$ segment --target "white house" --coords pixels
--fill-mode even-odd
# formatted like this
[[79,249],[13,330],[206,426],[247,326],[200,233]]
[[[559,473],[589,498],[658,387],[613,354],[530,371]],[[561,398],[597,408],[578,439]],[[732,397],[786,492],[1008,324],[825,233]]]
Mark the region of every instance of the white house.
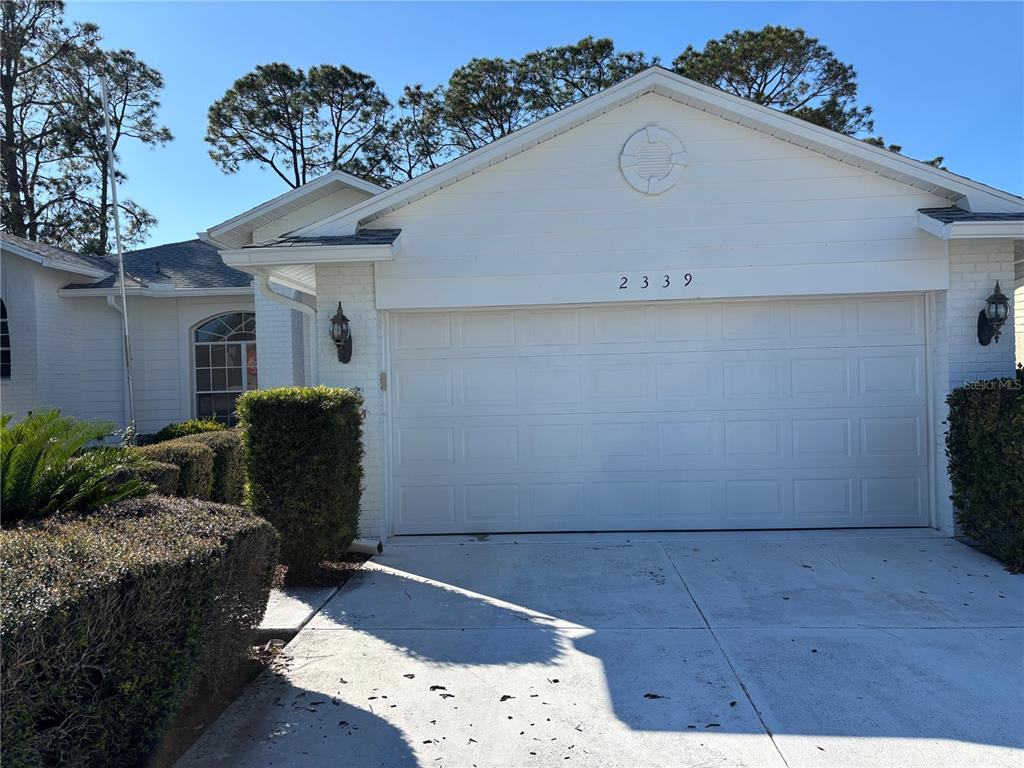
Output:
[[[126,292],[130,324],[137,426],[141,433],[153,432],[170,423],[201,415],[229,416],[238,390],[258,384],[254,340],[254,301],[251,276],[225,266],[211,245],[196,240],[126,253]],[[116,261],[83,255],[5,234],[0,236],[0,309],[3,315],[3,370],[0,379],[0,410],[19,418],[29,411],[51,406],[81,418],[108,420],[122,427],[128,422],[123,359],[123,335]],[[196,369],[197,356],[214,352],[223,364],[205,374]]]
[[[130,317],[149,326],[168,368],[137,386],[165,385],[166,411],[142,425],[143,431],[196,412],[207,361],[196,333],[202,321],[247,302],[255,308],[259,387],[314,383],[361,388],[366,398],[363,534],[525,531],[929,526],[954,530],[943,447],[944,396],[965,382],[1013,373],[1015,316],[987,346],[979,342],[978,316],[998,280],[1008,296],[1024,281],[1024,199],[652,68],[582,102],[386,192],[336,171],[199,234],[231,269],[249,274],[254,284],[236,295],[203,295],[209,313],[194,306],[198,296],[154,292],[129,299]],[[79,402],[101,388],[113,414],[120,403],[116,380],[89,385],[84,352],[63,370],[80,370]],[[345,364],[327,331],[340,303],[350,323],[355,352]],[[101,294],[92,311],[116,328],[103,336],[108,361],[116,360],[118,317]],[[144,328],[133,348],[139,379],[151,365]],[[62,289],[58,298],[82,307],[99,287]]]
[[[653,68],[417,179],[352,204],[353,190],[303,200],[300,189],[200,235],[220,248],[225,264],[288,287],[313,326],[312,381],[363,389],[367,402],[364,534],[512,531],[900,526],[953,527],[943,447],[944,395],[966,381],[1013,373],[1014,323],[1004,325],[1000,341],[979,345],[978,316],[997,281],[1011,295],[1024,232],[1023,199]],[[281,321],[266,322],[257,298],[262,385],[291,383],[293,345]],[[342,364],[327,330],[340,302],[351,323],[355,354]],[[289,212],[268,227],[261,222],[281,210]]]

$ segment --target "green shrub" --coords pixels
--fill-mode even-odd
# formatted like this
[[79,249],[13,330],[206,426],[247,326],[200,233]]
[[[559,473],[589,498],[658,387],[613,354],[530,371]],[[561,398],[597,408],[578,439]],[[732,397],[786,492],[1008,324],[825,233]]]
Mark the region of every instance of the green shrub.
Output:
[[0,760],[6,768],[34,766],[137,766],[143,763],[191,685],[226,674],[241,659],[265,608],[277,554],[277,536],[269,524],[237,507],[150,495],[77,518],[52,517],[42,523],[0,533],[0,561],[5,577],[4,599],[0,607],[3,664],[0,680],[5,702],[0,714]]
[[242,430],[233,429],[210,432],[179,438],[178,442],[190,442],[208,446],[214,453],[213,470],[213,484],[210,498],[216,502],[235,504],[241,504],[244,481],[244,468],[242,460]]
[[947,399],[949,410],[946,444],[953,501],[960,530],[1006,564],[1012,571],[1024,571],[1024,381],[1018,372],[1018,377],[971,383],[953,391]]
[[270,389],[247,392],[239,398],[237,408],[244,430],[243,444],[247,478],[246,499],[252,510],[270,521],[281,535],[282,563],[288,566],[290,576],[313,572],[325,557],[341,555],[347,548],[357,533],[362,479],[362,397],[357,391],[323,387]]
[[156,492],[163,495],[174,496],[179,486],[180,469],[176,464],[158,461],[150,461],[130,471],[132,476],[153,485]]
[[11,427],[11,415],[0,416],[0,470],[2,474],[0,502],[4,523],[8,525],[26,519],[38,519],[55,513],[84,511],[122,499],[146,495],[153,487],[132,474],[131,470],[141,463],[136,455],[128,449],[108,446],[88,449],[90,443],[110,437],[113,427],[110,423],[81,421],[63,416],[56,409],[32,413]]
[[180,470],[178,486],[174,495],[182,497],[210,499],[213,485],[214,452],[209,446],[182,438],[141,447],[136,449],[144,458],[154,461],[175,464]]
[[225,430],[225,425],[217,421],[208,419],[191,419],[183,422],[169,424],[157,432],[153,439],[157,442],[161,442],[185,436]]

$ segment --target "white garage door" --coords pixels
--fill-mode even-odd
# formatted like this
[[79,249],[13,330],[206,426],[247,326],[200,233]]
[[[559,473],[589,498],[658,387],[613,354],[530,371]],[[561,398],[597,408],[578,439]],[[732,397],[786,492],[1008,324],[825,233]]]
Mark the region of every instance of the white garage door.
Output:
[[705,303],[663,303],[392,314],[390,318],[391,389],[391,505],[396,533],[793,528],[927,525],[926,389],[923,296],[913,296]]

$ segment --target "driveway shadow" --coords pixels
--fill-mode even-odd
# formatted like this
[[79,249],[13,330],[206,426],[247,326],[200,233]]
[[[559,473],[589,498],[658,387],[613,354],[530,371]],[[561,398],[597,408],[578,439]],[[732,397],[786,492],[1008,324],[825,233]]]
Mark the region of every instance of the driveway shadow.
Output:
[[[555,630],[565,624],[555,617],[482,594],[388,567],[369,565],[352,577],[342,592],[329,602],[307,626],[307,631],[354,630],[387,639],[413,658],[455,665],[517,665],[550,663],[563,654],[568,644]],[[487,642],[459,646],[459,653],[453,654],[452,634],[476,630],[496,630]],[[528,633],[507,634],[504,630],[529,629]]]
[[[387,768],[420,765],[403,732],[366,707],[355,706],[345,701],[339,674],[320,674],[305,659],[306,671],[285,668],[263,672],[176,764],[174,768],[208,768],[213,765],[228,768],[307,768],[314,766],[344,765]],[[296,680],[316,684],[309,688],[294,684]]]
[[[367,565],[288,646],[297,658],[285,677],[262,677],[192,749],[206,759],[181,765],[328,765],[344,755],[346,765],[478,765],[563,764],[567,737],[602,765],[678,765],[711,760],[714,765],[779,765],[781,751],[792,766],[902,765],[1017,765],[1024,742],[1020,729],[1024,629],[1017,627],[895,627],[774,625],[752,610],[752,623],[708,628],[676,571],[660,574],[662,559],[621,548],[553,545],[540,554],[528,547],[480,544],[463,553],[443,546],[404,547]],[[618,582],[596,565],[607,554],[608,563],[633,563]],[[795,558],[800,578],[825,576],[805,558]],[[775,565],[750,562],[738,570],[758,574]],[[486,738],[491,760],[474,757]],[[860,563],[843,559],[843,567],[856,573]],[[708,558],[704,572],[725,566]]]

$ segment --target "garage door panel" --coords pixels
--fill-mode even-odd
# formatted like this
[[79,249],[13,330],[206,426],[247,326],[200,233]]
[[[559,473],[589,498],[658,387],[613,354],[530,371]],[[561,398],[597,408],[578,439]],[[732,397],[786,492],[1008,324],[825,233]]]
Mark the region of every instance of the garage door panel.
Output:
[[596,353],[684,351],[690,352],[833,348],[868,345],[873,347],[912,346],[924,344],[923,303],[922,296],[900,296],[753,302],[706,302],[683,304],[668,302],[608,307],[396,313],[392,319],[392,350],[401,352],[403,359],[433,360],[441,350],[447,358],[490,356],[541,357],[579,354],[581,345]]
[[849,472],[794,472],[783,478],[776,471],[750,470],[739,477],[732,471],[616,474],[563,473],[559,476],[511,478],[507,475],[477,475],[470,483],[460,478],[438,476],[402,481],[397,494],[396,527],[402,533],[436,533],[439,526],[459,532],[482,532],[590,530],[711,530],[745,528],[780,528],[920,526],[928,523],[923,481],[920,475],[881,468]]
[[396,314],[391,323],[391,497],[396,532],[765,528],[927,524],[927,437],[923,299],[903,296],[758,302],[682,303]]
[[574,471],[722,469],[872,467],[926,467],[924,414],[907,414],[903,408],[875,409],[870,416],[861,415],[860,409],[830,409],[772,410],[684,412],[594,414],[586,413],[491,417],[449,417],[442,426],[436,418],[403,419],[394,431],[397,457],[395,471],[398,476],[431,474],[446,466],[460,472],[544,473]]
[[[925,405],[924,349],[902,347],[883,350],[859,348],[849,350],[846,358],[835,358],[835,351],[784,351],[754,354],[720,353],[716,361],[701,355],[621,355],[612,357],[581,355],[543,362],[535,359],[397,361],[393,366],[393,414],[400,419],[425,414],[472,415],[584,412],[591,413],[609,410],[644,411],[682,408],[718,410],[816,406],[821,408]],[[763,354],[774,354],[774,360],[763,359]]]

